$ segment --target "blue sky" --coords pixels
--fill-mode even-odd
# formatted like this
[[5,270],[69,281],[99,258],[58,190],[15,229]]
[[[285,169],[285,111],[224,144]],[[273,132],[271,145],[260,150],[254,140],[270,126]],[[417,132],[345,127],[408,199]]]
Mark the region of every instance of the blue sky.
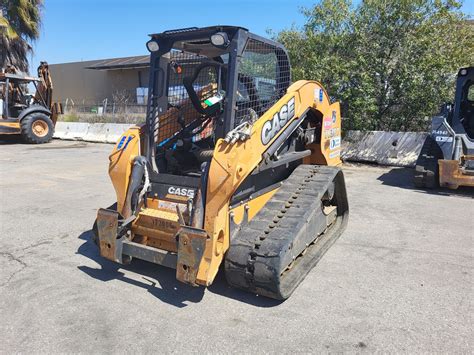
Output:
[[[304,17],[298,10],[302,7],[310,7],[318,0],[206,0],[202,1],[194,0],[167,1],[161,0],[45,0],[43,23],[40,39],[34,44],[35,53],[32,59],[31,72],[35,72],[36,67],[40,60],[45,60],[52,64],[56,63],[147,54],[145,47],[148,34],[176,28],[222,24],[243,26],[255,33],[265,35],[268,28],[276,31],[296,25],[301,26],[304,22]],[[472,15],[474,14],[474,0],[465,0],[464,11]]]

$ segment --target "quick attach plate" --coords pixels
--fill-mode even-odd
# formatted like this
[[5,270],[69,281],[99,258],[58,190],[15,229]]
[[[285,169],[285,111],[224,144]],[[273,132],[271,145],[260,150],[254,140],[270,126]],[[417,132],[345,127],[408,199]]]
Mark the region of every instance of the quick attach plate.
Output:
[[99,242],[100,255],[105,258],[115,262],[122,263],[122,241],[117,240],[118,226],[118,221],[119,213],[113,210],[105,209],[98,209],[97,222]]
[[178,253],[176,273],[176,278],[180,281],[197,287],[196,279],[200,263],[202,259],[207,238],[208,237],[206,231],[188,226],[182,226],[178,232]]

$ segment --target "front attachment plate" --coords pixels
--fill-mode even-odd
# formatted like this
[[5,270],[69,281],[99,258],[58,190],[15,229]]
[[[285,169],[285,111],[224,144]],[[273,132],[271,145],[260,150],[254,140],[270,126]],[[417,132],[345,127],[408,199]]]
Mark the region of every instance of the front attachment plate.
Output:
[[438,160],[439,168],[439,180],[440,186],[449,188],[450,189],[456,189],[460,186],[474,186],[474,176],[465,174],[460,167],[460,163],[456,160]]
[[118,219],[119,215],[117,211],[102,208],[98,210],[97,218],[97,222],[99,242],[100,255],[105,258],[115,262],[122,263],[122,243],[119,241],[117,241],[118,223]]
[[196,279],[200,263],[202,259],[208,234],[204,230],[182,225],[178,233],[178,256],[177,261],[176,278],[180,281],[197,287]]

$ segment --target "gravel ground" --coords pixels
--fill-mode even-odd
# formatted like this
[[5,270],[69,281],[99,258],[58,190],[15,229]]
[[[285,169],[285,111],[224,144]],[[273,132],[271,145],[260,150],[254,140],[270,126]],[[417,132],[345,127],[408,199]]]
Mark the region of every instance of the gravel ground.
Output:
[[416,352],[471,353],[473,348],[473,266],[474,190],[424,192],[411,187],[412,169],[350,165],[344,167],[351,211],[347,230],[289,299],[282,303],[229,288],[221,273],[210,288],[191,288],[176,281],[174,271],[138,260],[125,268],[101,259],[90,239],[90,229],[98,207],[106,207],[114,201],[114,192],[107,174],[107,157],[112,145],[57,141],[47,145],[33,146],[6,141],[0,146],[0,353],[44,353],[201,352],[269,353],[314,352]]

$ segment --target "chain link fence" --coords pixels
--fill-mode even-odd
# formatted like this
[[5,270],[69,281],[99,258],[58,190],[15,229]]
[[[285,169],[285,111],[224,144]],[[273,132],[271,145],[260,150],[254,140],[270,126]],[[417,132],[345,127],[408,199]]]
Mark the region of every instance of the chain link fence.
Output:
[[147,105],[147,95],[138,96],[135,92],[124,90],[113,92],[111,100],[107,98],[100,101],[86,100],[82,100],[78,102],[68,98],[62,101],[64,113],[59,119],[63,121],[74,122],[105,123],[141,123],[145,121]]

